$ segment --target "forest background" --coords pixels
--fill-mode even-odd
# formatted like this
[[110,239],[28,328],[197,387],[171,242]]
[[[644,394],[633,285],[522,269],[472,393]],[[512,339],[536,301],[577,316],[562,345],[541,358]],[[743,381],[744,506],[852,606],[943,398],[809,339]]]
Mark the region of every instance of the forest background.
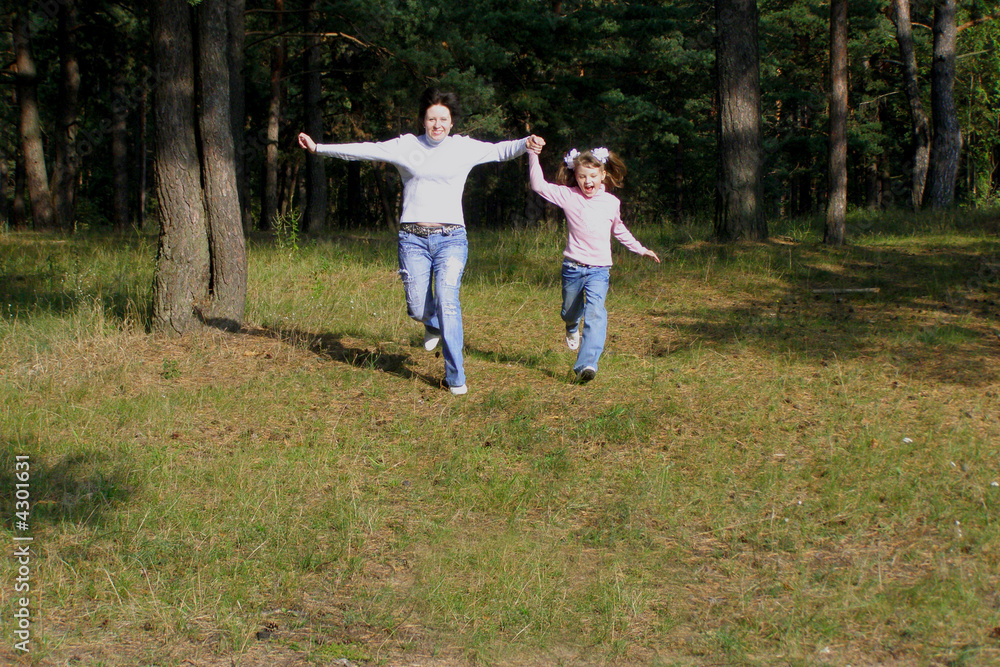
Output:
[[[307,208],[311,186],[305,154],[294,143],[298,131],[318,127],[325,142],[384,140],[405,132],[419,132],[414,99],[428,84],[459,92],[467,112],[455,131],[489,141],[537,133],[547,138],[550,170],[565,149],[605,144],[622,154],[631,172],[622,193],[628,219],[667,224],[712,216],[718,182],[715,59],[715,3],[702,0],[620,2],[588,1],[461,2],[366,0],[335,1],[222,2],[228,14],[227,43],[210,43],[241,76],[232,76],[235,155],[239,163],[244,231],[271,230],[294,218],[305,232],[393,226],[399,207],[399,182],[391,166],[325,161],[321,204]],[[8,229],[141,229],[157,223],[151,164],[154,156],[153,97],[158,78],[146,4],[89,0],[47,0],[4,10],[15,39],[4,41],[7,86],[0,127],[0,225]],[[759,31],[763,212],[769,219],[822,213],[827,199],[830,70],[829,3],[779,0],[759,3]],[[894,16],[893,2],[860,1],[849,6],[848,201],[853,208],[910,206],[915,136]],[[1000,57],[995,2],[952,3],[958,38],[954,77],[954,114],[963,140],[954,198],[962,206],[983,207],[995,202],[1000,181]],[[533,226],[545,213],[529,190],[518,162],[474,171],[467,190],[467,213],[471,226]],[[52,217],[33,215],[25,179],[23,91],[34,85],[42,150],[28,161],[45,160],[56,210]],[[919,93],[930,116],[935,2],[914,2],[910,8]],[[32,55],[32,71],[16,67],[23,46]]]

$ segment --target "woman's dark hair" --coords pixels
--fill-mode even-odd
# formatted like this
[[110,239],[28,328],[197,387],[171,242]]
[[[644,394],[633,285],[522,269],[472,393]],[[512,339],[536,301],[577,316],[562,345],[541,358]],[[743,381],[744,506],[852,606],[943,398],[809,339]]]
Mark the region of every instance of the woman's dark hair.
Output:
[[452,92],[443,92],[433,87],[425,90],[420,98],[419,115],[419,120],[422,125],[426,116],[426,112],[429,107],[436,105],[442,105],[449,109],[453,123],[457,123],[458,119],[461,114],[461,110],[458,98],[456,94]]

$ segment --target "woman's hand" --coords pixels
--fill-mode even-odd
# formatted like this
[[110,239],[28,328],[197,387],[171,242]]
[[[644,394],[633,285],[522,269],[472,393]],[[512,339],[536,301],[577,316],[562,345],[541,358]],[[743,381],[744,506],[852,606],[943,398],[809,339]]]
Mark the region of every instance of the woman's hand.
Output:
[[305,133],[300,133],[298,136],[298,142],[301,147],[307,150],[311,153],[315,153],[317,144],[310,136]]
[[645,256],[649,257],[653,259],[658,263],[660,263],[660,260],[658,256],[654,251],[648,249],[642,254]]
[[526,144],[527,150],[537,155],[540,153],[545,144],[545,140],[537,135],[530,135],[527,140]]

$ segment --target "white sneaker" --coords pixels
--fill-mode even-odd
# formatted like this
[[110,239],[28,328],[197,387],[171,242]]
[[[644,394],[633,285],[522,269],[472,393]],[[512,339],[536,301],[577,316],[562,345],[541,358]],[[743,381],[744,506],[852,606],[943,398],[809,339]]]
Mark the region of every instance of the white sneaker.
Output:
[[576,382],[582,384],[586,383],[592,380],[596,377],[597,372],[595,368],[588,366],[579,372],[576,378]]
[[440,334],[432,334],[429,332],[425,331],[423,345],[426,351],[430,351],[434,350],[438,345],[441,338]]
[[468,392],[468,388],[466,384],[455,387],[449,387],[450,392],[454,395],[463,395]]
[[566,338],[566,343],[569,349],[576,351],[579,347],[581,334],[579,329],[572,333],[567,333]]

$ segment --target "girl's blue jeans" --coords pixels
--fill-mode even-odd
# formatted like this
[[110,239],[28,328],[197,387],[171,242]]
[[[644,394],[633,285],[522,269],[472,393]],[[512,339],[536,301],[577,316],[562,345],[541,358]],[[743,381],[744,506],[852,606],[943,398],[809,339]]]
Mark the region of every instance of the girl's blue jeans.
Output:
[[404,286],[408,315],[425,325],[427,333],[441,337],[445,369],[445,383],[452,388],[465,384],[463,357],[464,336],[460,300],[460,288],[468,253],[467,233],[463,227],[423,237],[400,231],[398,249],[399,273]]
[[610,276],[610,267],[588,267],[569,261],[564,261],[562,267],[562,288],[563,302],[561,316],[566,324],[567,335],[578,330],[582,317],[583,327],[580,345],[574,370],[577,374],[587,367],[598,370],[598,361],[603,351],[607,333],[607,312],[604,305],[609,286]]

